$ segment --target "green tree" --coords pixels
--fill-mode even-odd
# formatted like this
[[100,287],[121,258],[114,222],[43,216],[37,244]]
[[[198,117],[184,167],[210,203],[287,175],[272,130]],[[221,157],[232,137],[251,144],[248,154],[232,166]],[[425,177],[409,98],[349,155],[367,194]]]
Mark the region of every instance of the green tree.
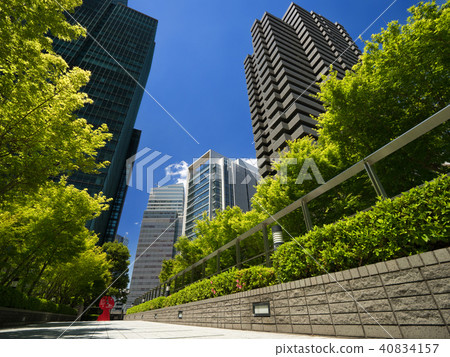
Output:
[[92,238],[86,241],[86,245],[84,251],[69,261],[54,265],[46,271],[39,283],[36,293],[36,295],[55,302],[70,305],[74,307],[76,306],[89,304],[103,293],[111,282],[111,274],[109,270],[110,266],[106,258],[106,253],[102,251],[101,247],[96,246],[97,238]]
[[86,33],[82,27],[67,23],[62,7],[71,11],[81,4],[81,0],[62,0],[58,2],[41,0],[10,0],[0,2],[0,121],[0,285],[7,287],[19,279],[18,288],[28,295],[48,298],[60,302],[75,304],[89,299],[106,287],[110,280],[106,256],[96,244],[98,237],[86,228],[86,223],[108,208],[107,200],[102,193],[91,197],[86,190],[79,190],[67,183],[67,177],[76,171],[96,173],[109,163],[96,160],[97,153],[111,137],[105,124],[95,128],[73,113],[92,101],[80,90],[88,82],[90,73],[79,68],[70,68],[64,60],[53,51],[52,44],[55,38],[64,41],[75,40]]
[[161,271],[159,275],[159,279],[160,283],[164,283],[166,281],[173,275],[174,267],[174,259],[170,259],[166,260],[163,260],[162,265]]
[[[210,219],[204,214],[203,218],[196,221],[196,238],[192,240],[184,236],[179,237],[175,246],[177,253],[174,259],[163,262],[162,270],[159,277],[161,282],[165,281],[170,277],[180,272],[204,257],[208,255],[254,226],[267,217],[263,212],[253,211],[243,213],[239,207],[227,207],[224,211],[217,210],[214,218]],[[241,242],[241,251],[242,261],[250,258],[264,251],[264,246],[261,234],[257,233],[252,237]],[[236,252],[234,247],[220,253],[221,268],[231,267],[236,264]],[[209,260],[206,269],[206,275],[216,273],[216,260]],[[244,266],[254,265],[256,262],[250,262]],[[200,270],[195,275],[200,276]]]
[[[422,121],[448,104],[450,83],[450,50],[448,44],[450,40],[450,10],[448,2],[440,7],[433,2],[421,3],[409,9],[412,14],[405,26],[393,22],[367,42],[360,62],[340,80],[334,71],[320,84],[319,99],[323,101],[326,112],[317,118],[319,125],[317,142],[307,137],[288,143],[289,151],[280,153],[280,160],[273,165],[278,175],[266,179],[258,186],[254,200],[253,209],[273,214],[319,186],[315,179],[298,182],[302,167],[307,159],[313,159],[325,181],[330,179]],[[445,124],[410,144],[406,148],[376,164],[376,169],[388,193],[392,196],[433,178],[446,169],[442,165],[448,158],[450,146],[449,124]],[[362,173],[308,203],[314,226],[331,223],[344,216],[350,215],[375,203],[375,194],[366,174]],[[298,210],[281,220],[283,227],[294,236],[306,233],[302,212]],[[292,165],[293,159],[298,165]]]
[[91,197],[86,190],[80,191],[72,185],[67,185],[64,178],[57,182],[50,181],[40,188],[37,193],[25,196],[23,202],[15,203],[10,205],[8,211],[0,211],[0,285],[8,286],[15,280],[20,280],[20,286],[24,291],[31,294],[38,280],[50,266],[70,261],[87,249],[88,242],[92,239],[98,240],[97,236],[85,227],[87,221],[98,216],[104,210],[108,209],[107,200],[102,194]]
[[127,298],[126,289],[128,285],[129,281],[128,273],[123,273],[128,270],[130,256],[128,247],[121,243],[115,242],[108,242],[102,245],[102,249],[106,254],[106,259],[109,264],[109,269],[113,284],[108,290],[108,295],[112,295],[119,301],[126,304]]
[[[95,172],[105,166],[108,162],[96,162],[96,153],[111,136],[105,124],[96,129],[85,120],[77,117],[72,113],[91,102],[87,95],[78,91],[88,82],[90,73],[79,68],[69,68],[67,64],[53,49],[51,36],[66,41],[74,40],[85,35],[85,31],[81,26],[68,24],[59,5],[56,1],[32,0],[9,0],[0,2],[0,44],[0,123],[0,203],[8,197],[15,197],[22,192],[33,192],[48,179],[63,174],[70,174],[77,170],[88,172]],[[61,6],[71,11],[77,6],[81,4],[81,0],[60,0]]]
[[[409,9],[411,15],[405,25],[400,25],[397,21],[392,22],[378,34],[372,35],[372,40],[365,43],[365,49],[360,62],[339,81],[334,71],[322,84],[318,96],[327,111],[319,116],[319,143],[333,143],[346,168],[353,164],[413,127],[449,104],[450,95],[450,8],[449,1],[439,7],[434,1],[426,3],[421,2]],[[448,159],[450,146],[449,123],[439,127],[429,134],[409,145],[399,153],[386,159],[377,166],[378,173],[389,192],[393,195],[432,178],[446,171],[442,164]]]

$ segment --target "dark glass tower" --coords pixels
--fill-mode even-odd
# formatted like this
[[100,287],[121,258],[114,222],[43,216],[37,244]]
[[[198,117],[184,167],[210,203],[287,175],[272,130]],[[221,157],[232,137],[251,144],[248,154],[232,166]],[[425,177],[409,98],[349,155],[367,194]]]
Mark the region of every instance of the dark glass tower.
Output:
[[260,175],[263,177],[272,174],[270,160],[277,157],[277,151],[285,149],[287,140],[295,140],[307,135],[318,136],[315,130],[316,122],[310,115],[318,116],[323,110],[321,102],[310,95],[318,93],[317,83],[332,63],[340,78],[357,62],[361,53],[341,24],[332,22],[320,15],[313,12],[309,12],[292,2],[282,20],[268,13],[264,14],[261,20],[256,20],[251,29],[254,53],[245,59],[245,70],[256,153]]
[[127,7],[127,0],[84,0],[82,6],[77,9],[73,16],[88,32],[86,38],[73,42],[55,41],[55,50],[72,66],[76,66],[91,71],[91,78],[84,90],[94,102],[80,110],[78,114],[96,127],[103,123],[107,124],[114,138],[98,153],[98,160],[112,163],[98,175],[75,173],[68,182],[81,189],[87,188],[90,194],[102,192],[107,196],[114,199],[109,210],[90,223],[90,228],[99,234],[101,243],[114,240],[126,191],[126,159],[136,153],[140,134],[133,129],[144,90],[136,82],[145,87],[152,62],[157,24],[157,20]]

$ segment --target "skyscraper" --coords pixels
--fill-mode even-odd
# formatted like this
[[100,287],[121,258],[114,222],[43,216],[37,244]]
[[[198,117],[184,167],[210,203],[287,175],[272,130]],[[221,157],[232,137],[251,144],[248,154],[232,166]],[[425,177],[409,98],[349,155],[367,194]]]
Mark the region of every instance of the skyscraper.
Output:
[[185,204],[185,219],[183,229],[183,234],[190,238],[194,238],[195,234],[194,229],[196,220],[200,219],[205,211],[209,218],[213,218],[217,209],[223,210],[228,206],[239,206],[244,212],[250,210],[250,202],[251,198],[256,191],[255,187],[257,183],[258,174],[256,168],[239,159],[233,161],[211,150],[198,159],[188,168],[187,183],[187,190]]
[[292,2],[282,19],[276,17],[268,13],[264,14],[261,20],[256,20],[251,29],[254,53],[246,58],[244,63],[256,153],[260,175],[264,178],[271,173],[270,159],[276,157],[277,151],[286,148],[286,141],[300,138],[307,135],[317,137],[316,122],[310,115],[317,116],[324,111],[321,102],[310,95],[318,93],[317,83],[332,63],[340,78],[358,61],[360,52],[342,25],[332,22],[320,15],[313,12],[308,12]]
[[126,246],[128,246],[129,242],[129,241],[128,237],[117,234],[116,234],[114,242],[121,243]]
[[159,276],[161,269],[163,260],[167,260],[173,258],[174,254],[174,244],[180,235],[183,222],[184,194],[184,184],[176,184],[161,187],[153,188],[150,194],[147,208],[143,216],[132,277],[130,285],[130,293],[127,300],[129,306],[137,298],[159,284]]
[[[114,199],[109,210],[90,223],[89,228],[100,234],[100,244],[106,241],[113,241],[115,236],[126,193],[126,158],[135,154],[139,143],[140,132],[133,128],[151,66],[155,44],[157,20],[127,7],[127,0],[84,0],[82,6],[78,8],[72,16],[79,23],[87,29],[88,35],[74,42],[55,41],[54,48],[71,66],[76,66],[91,71],[91,78],[84,90],[94,102],[81,109],[78,114],[96,127],[103,123],[107,124],[113,138],[98,154],[98,161],[110,160],[110,165],[98,175],[75,173],[68,182],[81,189],[87,188],[90,194],[102,192],[107,196]],[[69,15],[68,21],[75,22]]]

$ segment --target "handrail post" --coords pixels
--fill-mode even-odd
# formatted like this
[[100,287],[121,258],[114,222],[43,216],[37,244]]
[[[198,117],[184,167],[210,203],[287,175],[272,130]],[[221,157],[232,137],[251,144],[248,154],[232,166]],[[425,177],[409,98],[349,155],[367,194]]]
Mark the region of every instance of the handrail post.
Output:
[[217,270],[217,274],[221,273],[220,272],[220,251],[217,252],[216,260]]
[[236,264],[238,269],[241,269],[242,267],[241,258],[241,254],[240,241],[237,241],[236,244]]
[[313,226],[310,214],[307,203],[305,200],[302,200],[301,203],[302,210],[305,223],[307,232],[311,231],[313,227]]
[[371,182],[376,192],[377,196],[381,196],[383,199],[387,198],[387,195],[381,182],[376,174],[376,173],[373,167],[366,161],[364,161],[364,166]]
[[206,266],[206,261],[203,261],[202,266],[201,264],[202,272],[202,278],[205,278],[206,276],[206,271],[205,264]]
[[267,226],[265,225],[263,225],[262,229],[264,248],[265,252],[266,264],[267,267],[270,267],[270,263],[269,244],[268,237]]

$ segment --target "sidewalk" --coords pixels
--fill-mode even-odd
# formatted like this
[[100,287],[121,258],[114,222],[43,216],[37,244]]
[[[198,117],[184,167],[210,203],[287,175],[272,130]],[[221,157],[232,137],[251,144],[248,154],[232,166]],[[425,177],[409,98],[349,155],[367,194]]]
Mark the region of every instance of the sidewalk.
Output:
[[73,324],[65,322],[59,322],[28,325],[23,327],[4,329],[0,330],[0,339],[56,339],[62,334],[61,338],[68,339],[297,339],[326,338],[324,337],[293,334],[261,332],[225,329],[170,324],[142,321],[108,321],[104,322],[90,321],[81,321]]

